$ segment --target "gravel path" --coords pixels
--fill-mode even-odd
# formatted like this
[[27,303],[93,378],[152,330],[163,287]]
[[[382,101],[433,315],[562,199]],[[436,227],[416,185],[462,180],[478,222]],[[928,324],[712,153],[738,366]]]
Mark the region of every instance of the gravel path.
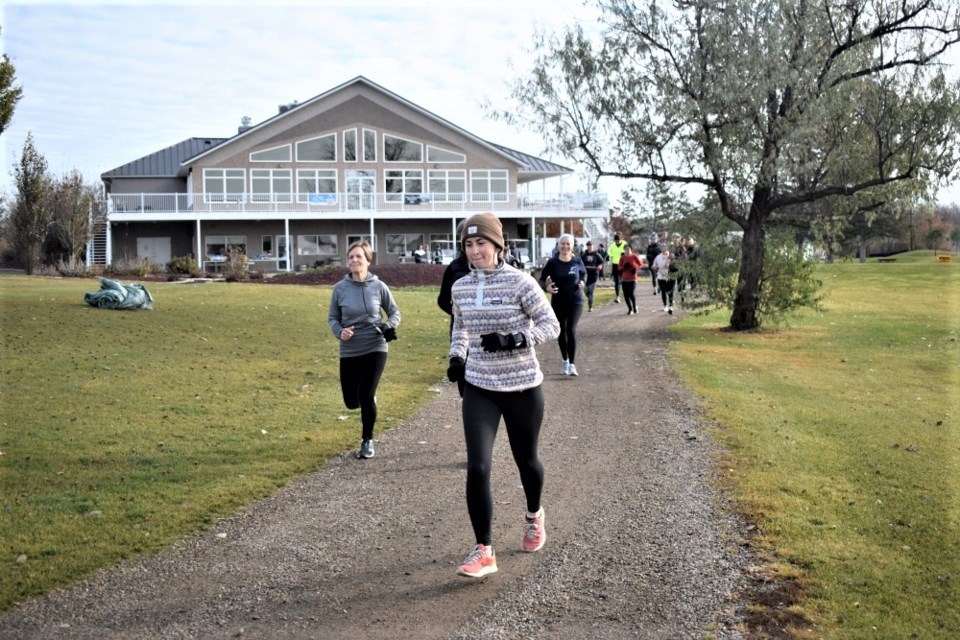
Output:
[[0,639],[345,638],[478,639],[743,638],[743,588],[749,552],[741,544],[743,527],[711,484],[713,444],[688,393],[678,383],[666,360],[667,325],[671,320],[643,286],[639,314],[627,317],[624,305],[611,303],[583,315],[579,328],[578,378],[561,377],[559,351],[554,343],[539,348],[548,404],[540,445],[546,471],[547,546],[536,555],[519,552],[524,500],[503,429],[497,441],[494,462],[495,516],[493,538],[501,571],[477,582],[456,576],[455,567],[473,545],[463,492],[465,456],[456,386],[439,381],[434,399],[410,421],[380,436],[375,459],[360,462],[348,454],[160,555],[105,570],[78,585],[29,602],[0,617]]

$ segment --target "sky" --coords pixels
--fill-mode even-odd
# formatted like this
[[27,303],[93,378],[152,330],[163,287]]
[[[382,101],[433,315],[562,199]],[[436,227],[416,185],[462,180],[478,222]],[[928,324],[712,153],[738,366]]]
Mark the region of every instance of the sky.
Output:
[[[4,0],[0,10],[0,44],[15,66],[17,79],[24,91],[9,128],[0,138],[0,192],[13,190],[12,168],[19,160],[28,131],[55,176],[79,169],[87,183],[97,183],[102,173],[192,137],[231,137],[245,115],[257,124],[277,114],[278,105],[306,101],[360,75],[479,137],[580,170],[565,158],[546,155],[539,137],[488,117],[482,103],[510,108],[510,83],[528,69],[535,27],[556,30],[575,23],[594,24],[597,10],[577,0],[281,0],[262,3],[170,0],[152,2],[73,0]],[[577,174],[548,186],[549,190],[575,191],[587,184]],[[960,176],[939,194],[939,201],[960,203]],[[600,186],[615,201],[623,184],[603,181]]]

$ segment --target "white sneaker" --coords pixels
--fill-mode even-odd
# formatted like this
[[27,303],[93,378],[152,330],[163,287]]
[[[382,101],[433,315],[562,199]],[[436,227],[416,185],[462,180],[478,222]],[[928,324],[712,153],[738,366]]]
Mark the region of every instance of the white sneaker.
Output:
[[570,363],[568,367],[568,375],[573,376],[578,376],[578,373],[576,368],[574,364]]
[[570,369],[571,365],[570,365],[569,361],[565,360],[562,365],[562,375],[570,375]]
[[621,301],[619,296],[615,298],[615,303],[620,303]]
[[664,312],[668,312],[669,308],[668,306],[664,306],[663,310]]

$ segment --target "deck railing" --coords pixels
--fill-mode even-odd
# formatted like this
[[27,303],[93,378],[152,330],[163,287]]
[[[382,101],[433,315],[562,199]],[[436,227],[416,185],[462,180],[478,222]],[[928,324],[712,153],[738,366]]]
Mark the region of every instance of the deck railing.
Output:
[[121,213],[142,213],[148,215],[167,213],[276,213],[280,214],[329,213],[398,213],[439,212],[511,211],[515,210],[589,212],[606,215],[608,208],[608,197],[602,193],[553,194],[497,193],[487,194],[373,193],[282,194],[236,193],[230,194],[141,193],[137,194],[109,194],[109,211]]

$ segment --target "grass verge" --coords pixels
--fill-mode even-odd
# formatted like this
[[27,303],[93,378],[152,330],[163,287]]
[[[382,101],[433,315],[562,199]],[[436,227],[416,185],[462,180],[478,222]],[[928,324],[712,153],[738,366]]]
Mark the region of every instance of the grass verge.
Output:
[[776,577],[799,585],[802,596],[789,613],[813,622],[817,629],[795,629],[799,637],[838,638],[960,638],[960,348],[960,272],[956,264],[938,264],[930,252],[916,252],[891,264],[847,263],[821,266],[818,276],[825,281],[824,311],[802,315],[788,328],[736,334],[721,331],[728,313],[689,317],[674,327],[672,349],[682,376],[699,398],[727,452],[720,464],[728,484],[748,518],[758,525],[757,545]]

